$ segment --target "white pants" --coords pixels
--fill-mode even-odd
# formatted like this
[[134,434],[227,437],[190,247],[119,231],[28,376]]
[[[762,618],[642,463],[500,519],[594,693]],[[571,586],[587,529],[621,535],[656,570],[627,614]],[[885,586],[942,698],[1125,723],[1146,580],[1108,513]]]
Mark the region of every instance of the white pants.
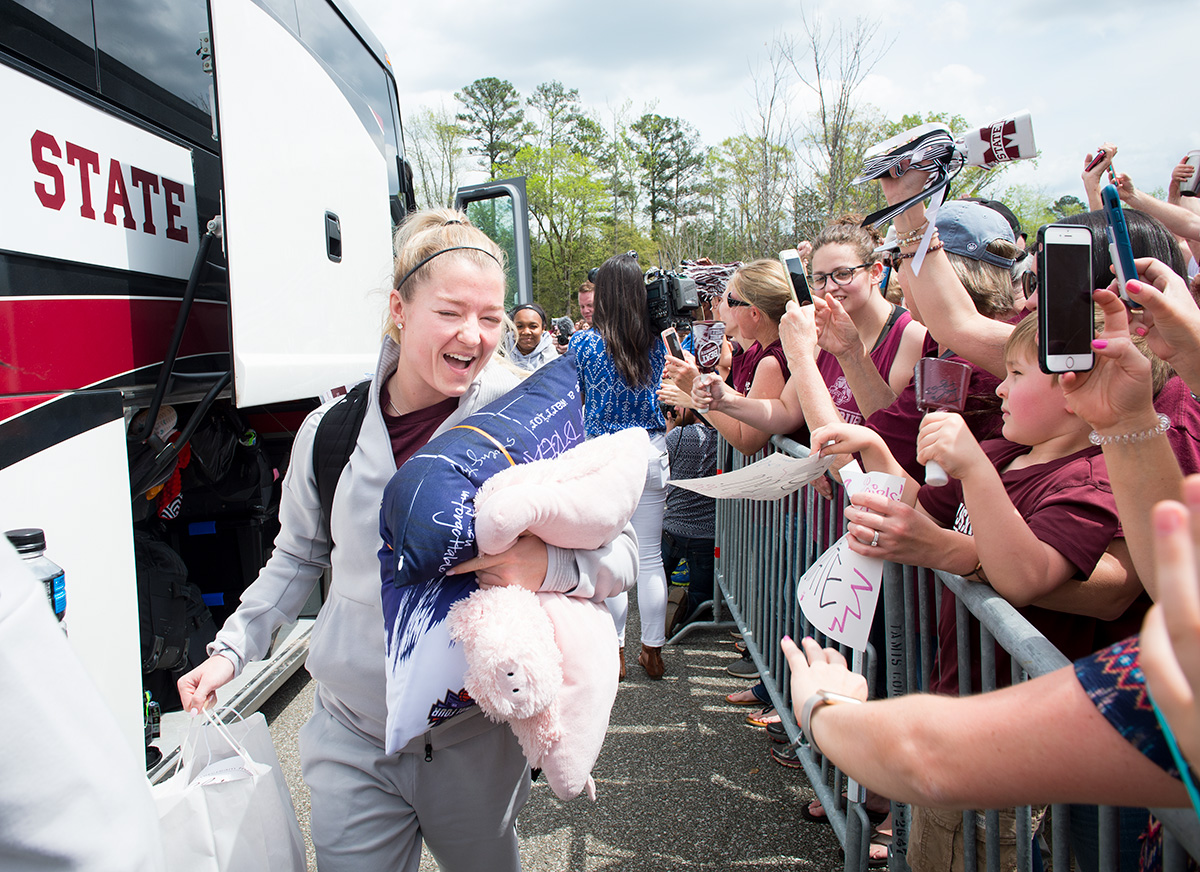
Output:
[[[662,527],[669,475],[669,463],[664,435],[651,435],[645,487],[640,501],[631,519],[638,541],[639,569],[637,580],[638,603],[641,622],[641,644],[651,647],[661,647],[665,641],[665,624],[667,585],[661,554]],[[625,628],[628,611],[628,593],[606,599],[606,603],[613,618],[620,646],[625,645]]]
[[474,872],[484,869],[500,872],[519,872],[521,866],[515,820],[528,797],[531,783],[529,766],[510,728],[498,723],[475,737],[432,751],[427,761],[424,752],[387,755],[382,748],[336,720],[322,705],[318,693],[312,718],[302,728],[299,736],[303,776],[311,791],[311,832],[320,872],[418,872],[423,841],[445,872]]

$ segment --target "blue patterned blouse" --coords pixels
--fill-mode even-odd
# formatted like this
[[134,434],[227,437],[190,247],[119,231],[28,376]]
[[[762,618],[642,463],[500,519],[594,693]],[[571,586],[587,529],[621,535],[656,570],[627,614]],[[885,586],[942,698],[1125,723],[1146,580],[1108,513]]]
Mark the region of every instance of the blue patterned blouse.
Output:
[[641,427],[653,434],[665,432],[666,423],[657,399],[657,390],[661,381],[666,352],[664,343],[657,341],[651,346],[650,355],[653,377],[651,386],[634,389],[628,386],[617,370],[601,336],[595,329],[575,332],[571,337],[569,346],[576,356],[582,386],[585,392],[584,410],[586,431],[589,437],[616,432],[634,427]]
[[1074,669],[1078,680],[1096,708],[1120,734],[1144,755],[1174,778],[1180,778],[1180,773],[1156,717],[1146,688],[1143,674],[1139,664],[1140,638],[1133,636],[1075,662]]

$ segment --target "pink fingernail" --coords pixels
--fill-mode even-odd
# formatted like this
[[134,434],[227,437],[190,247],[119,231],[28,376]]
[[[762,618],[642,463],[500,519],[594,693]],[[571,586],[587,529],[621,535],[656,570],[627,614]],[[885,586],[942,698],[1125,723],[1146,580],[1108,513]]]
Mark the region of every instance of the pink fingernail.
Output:
[[1126,288],[1129,293],[1134,294],[1140,294],[1140,286],[1136,281],[1131,280],[1127,282]]
[[1105,349],[1108,344],[1107,340],[1097,339],[1092,342],[1092,347],[1098,350]]
[[1147,335],[1148,331],[1146,327],[1138,326],[1134,331],[1139,337],[1143,337]]

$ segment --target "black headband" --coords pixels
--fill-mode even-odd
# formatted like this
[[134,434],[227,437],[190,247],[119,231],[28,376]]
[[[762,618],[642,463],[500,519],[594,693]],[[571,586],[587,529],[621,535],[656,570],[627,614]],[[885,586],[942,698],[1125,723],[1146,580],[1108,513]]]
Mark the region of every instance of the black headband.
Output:
[[471,246],[455,246],[436,251],[424,258],[409,270],[405,274],[396,285],[395,288],[398,291],[411,276],[428,262],[440,255],[449,252],[459,250],[474,250],[485,254],[490,257],[500,266],[500,261],[490,252],[482,248]]

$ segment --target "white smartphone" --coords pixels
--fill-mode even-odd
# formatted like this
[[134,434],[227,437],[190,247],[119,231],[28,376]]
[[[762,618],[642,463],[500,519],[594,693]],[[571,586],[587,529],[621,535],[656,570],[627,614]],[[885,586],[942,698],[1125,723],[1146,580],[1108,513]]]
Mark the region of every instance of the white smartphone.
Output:
[[1042,229],[1038,256],[1039,286],[1038,310],[1039,324],[1039,366],[1047,373],[1091,370],[1095,364],[1091,343],[1094,338],[1092,256],[1092,234],[1088,227],[1050,223]]
[[802,262],[796,248],[779,251],[779,258],[786,268],[789,274],[798,304],[803,305],[812,303],[812,298]]

